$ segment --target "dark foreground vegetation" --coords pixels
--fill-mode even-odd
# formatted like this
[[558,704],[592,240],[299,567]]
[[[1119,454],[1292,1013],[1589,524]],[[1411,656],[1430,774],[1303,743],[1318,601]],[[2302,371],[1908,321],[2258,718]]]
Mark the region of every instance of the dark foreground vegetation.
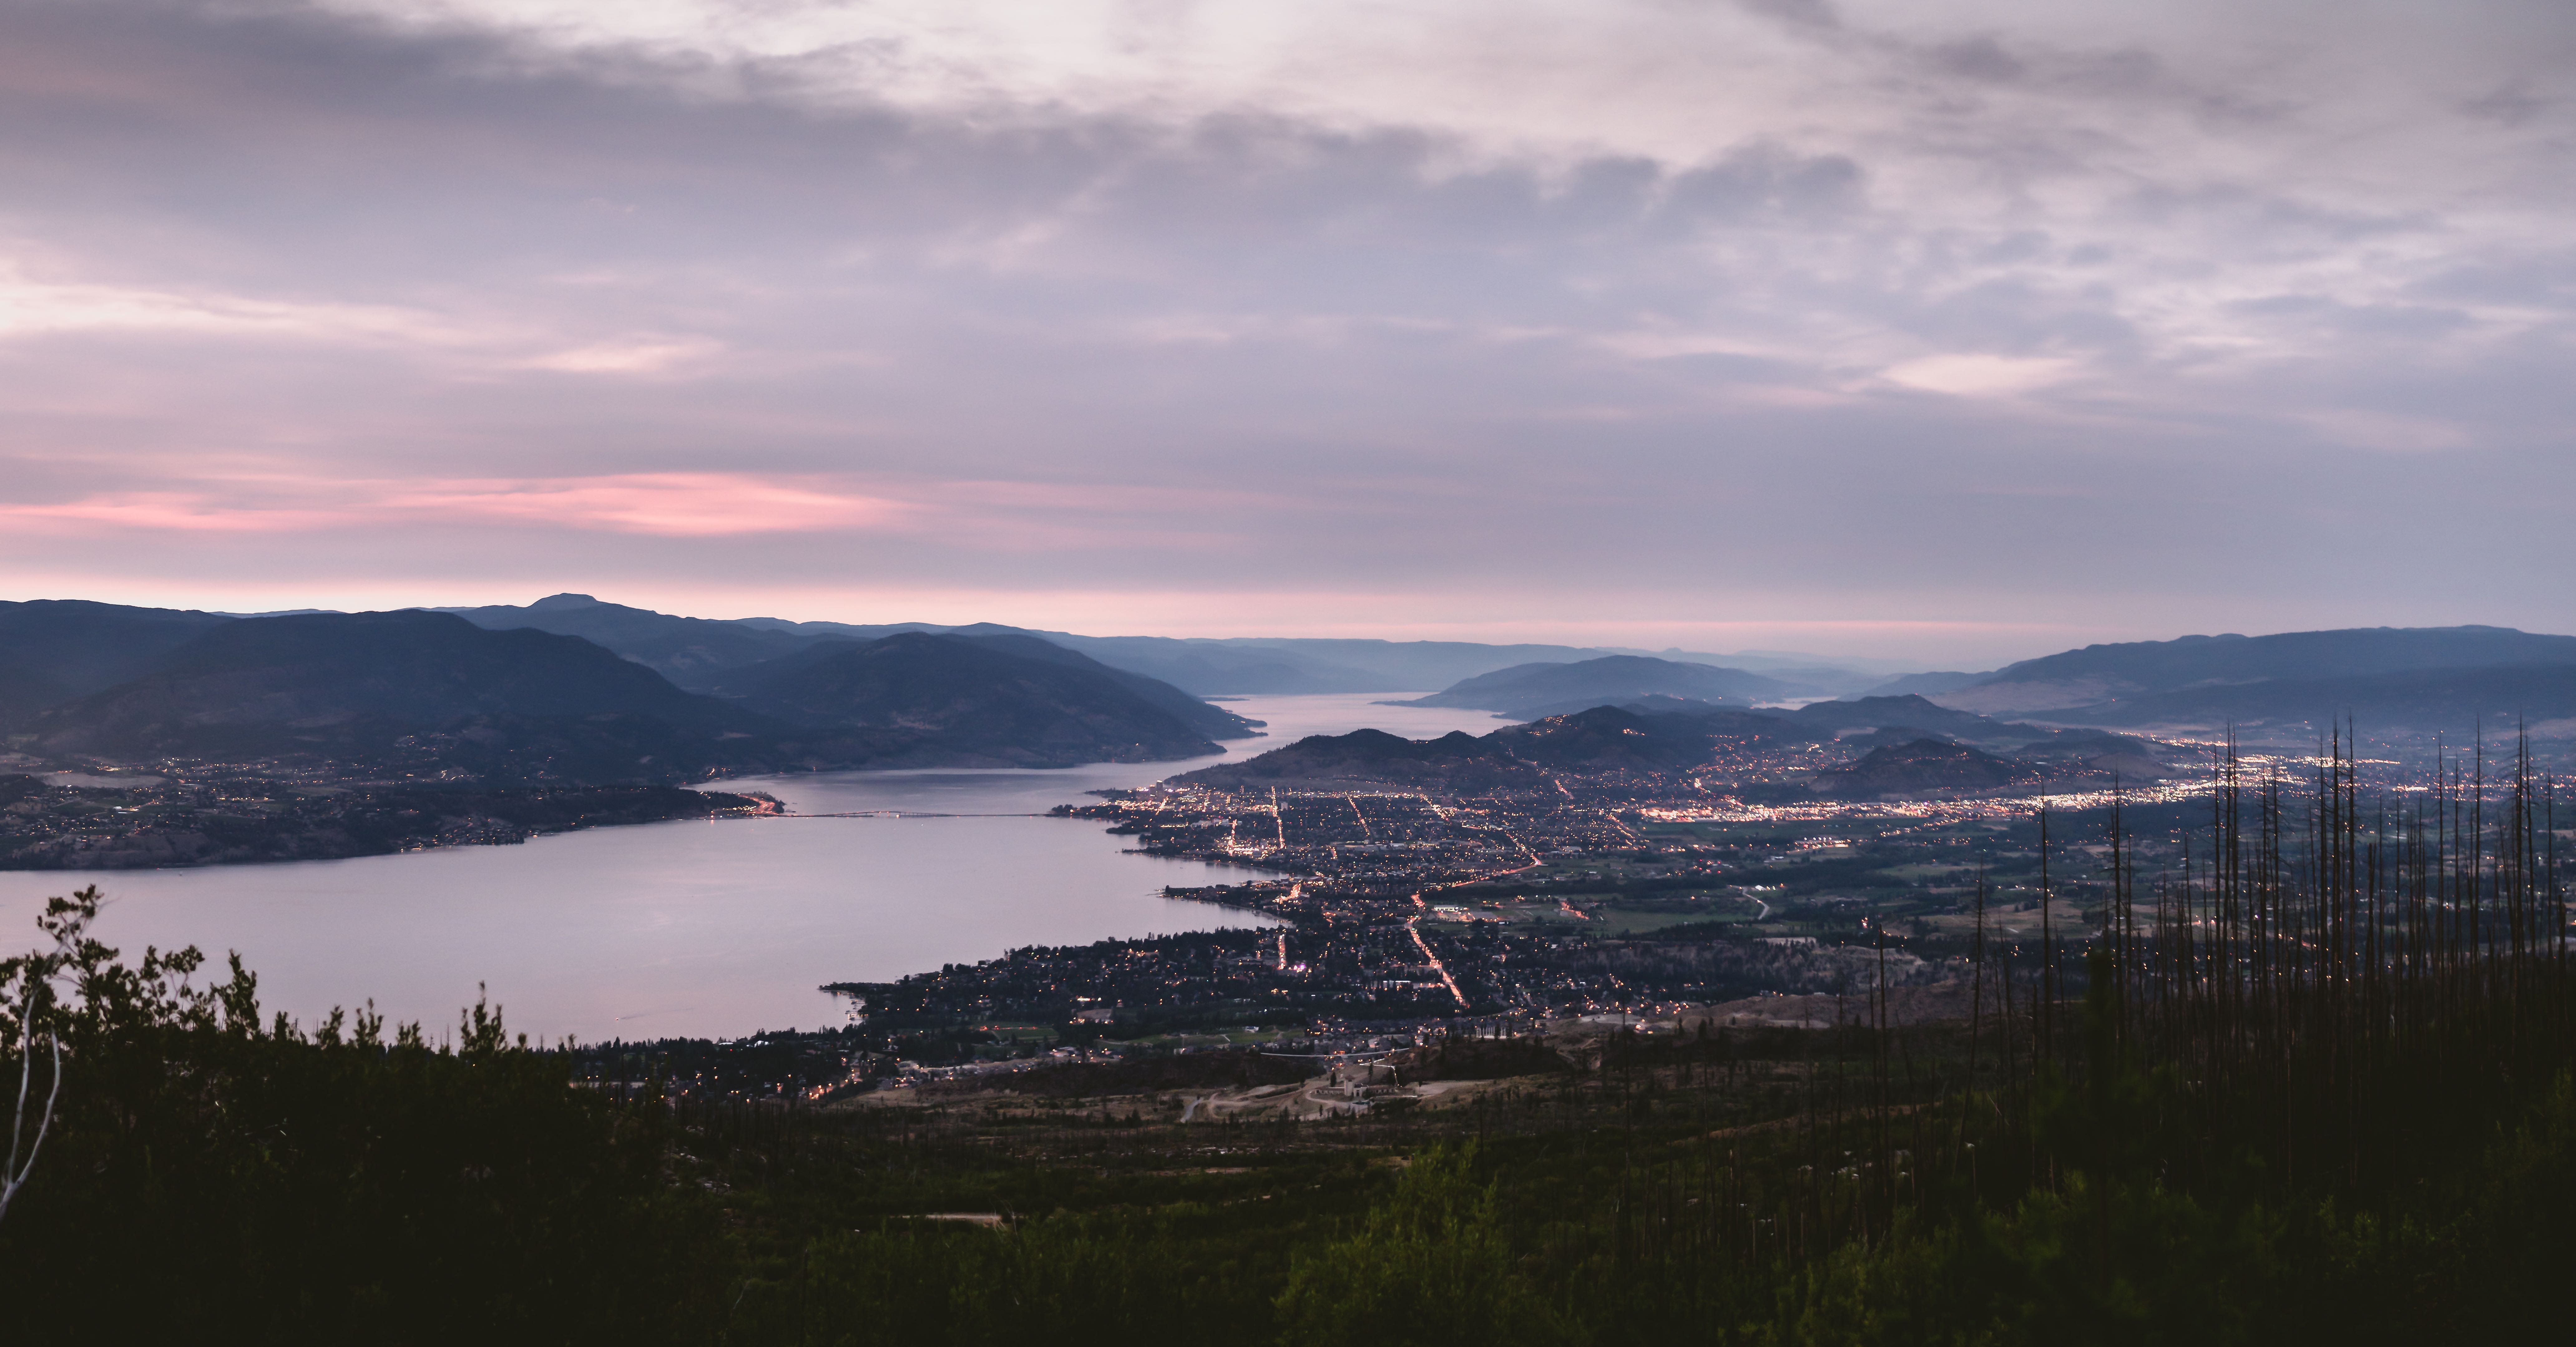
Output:
[[[0,1234],[0,1286],[15,1340],[866,1343],[1274,1341],[1283,1343],[2524,1342],[2563,1334],[2563,1270],[2576,1250],[2576,1011],[2551,786],[2522,770],[2377,800],[2336,752],[2309,782],[2229,782],[2185,866],[2140,875],[2120,833],[2092,913],[2052,912],[2039,940],[1977,942],[1964,1019],[1901,1024],[1873,984],[1832,1029],[1695,1027],[1682,1035],[1452,1041],[1374,1068],[1466,1084],[1398,1110],[1303,1122],[1181,1121],[1155,1106],[1151,1073],[1052,1069],[1043,1089],[812,1106],[670,1101],[645,1063],[616,1089],[572,1086],[573,1054],[506,1039],[497,1013],[478,1006],[437,1038],[361,1014],[303,1028],[260,1015],[248,973],[192,991],[193,954],[125,960],[78,937],[94,895],[56,904],[54,950],[6,966],[8,1085],[30,1081]],[[59,1046],[61,1093],[31,1167],[28,1158]]]

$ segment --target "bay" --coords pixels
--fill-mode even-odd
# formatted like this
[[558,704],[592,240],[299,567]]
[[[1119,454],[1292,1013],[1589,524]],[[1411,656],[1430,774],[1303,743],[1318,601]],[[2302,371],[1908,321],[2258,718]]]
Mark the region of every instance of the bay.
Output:
[[421,1020],[435,1035],[485,988],[515,1030],[543,1038],[735,1037],[765,1028],[823,1027],[840,1021],[843,1003],[818,989],[829,981],[881,981],[1020,948],[1263,923],[1255,914],[1161,897],[1162,887],[1241,882],[1250,871],[1132,855],[1096,822],[1043,817],[1053,805],[1262,752],[1304,736],[1372,726],[1413,738],[1498,727],[1490,713],[1371,705],[1402,694],[1249,697],[1226,705],[1269,726],[1264,738],[1231,742],[1222,756],[1173,763],[1099,764],[1053,771],[928,771],[801,774],[711,783],[711,788],[768,790],[797,816],[588,829],[504,846],[463,847],[345,860],[134,871],[0,872],[0,949],[30,946],[43,899],[95,881],[110,898],[94,933],[133,956],[145,945],[239,951],[259,977],[263,1004],[309,1023],[331,1008],[369,1002],[396,1021]]

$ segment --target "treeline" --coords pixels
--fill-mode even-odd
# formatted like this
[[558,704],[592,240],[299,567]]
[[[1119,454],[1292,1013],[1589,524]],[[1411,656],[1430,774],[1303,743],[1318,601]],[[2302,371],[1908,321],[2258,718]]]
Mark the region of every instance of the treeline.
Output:
[[716,1212],[670,1185],[668,1111],[614,1107],[596,1094],[568,1089],[567,1058],[506,1039],[498,1011],[479,1003],[437,1042],[418,1024],[389,1026],[369,1008],[306,1028],[259,1010],[255,977],[234,957],[224,979],[198,986],[199,955],[151,951],[130,965],[85,932],[101,898],[96,887],[52,903],[43,921],[52,948],[0,964],[0,1046],[18,1108],[11,1130],[12,1174],[26,1175],[0,1219],[0,1292],[13,1342],[372,1342],[706,1340],[728,1271],[701,1254],[721,1244]]

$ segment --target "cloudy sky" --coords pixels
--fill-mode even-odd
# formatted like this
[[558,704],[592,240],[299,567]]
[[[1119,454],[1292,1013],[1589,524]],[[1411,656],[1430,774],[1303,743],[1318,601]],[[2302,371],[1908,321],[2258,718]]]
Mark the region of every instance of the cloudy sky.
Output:
[[2462,620],[2574,631],[2576,11],[2563,3],[1931,0],[1125,0],[620,0],[0,0],[0,594],[246,609],[520,601],[563,588],[698,615],[1002,621],[1100,633],[1385,635],[1818,650],[1977,665],[2100,639]]

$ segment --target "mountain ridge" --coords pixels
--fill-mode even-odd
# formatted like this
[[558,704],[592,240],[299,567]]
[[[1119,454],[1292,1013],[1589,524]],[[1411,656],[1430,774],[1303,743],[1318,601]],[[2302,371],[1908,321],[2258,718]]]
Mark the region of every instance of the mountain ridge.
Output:
[[333,762],[413,776],[453,771],[498,783],[660,784],[701,778],[724,766],[753,761],[739,746],[771,736],[775,727],[746,712],[678,689],[658,674],[580,638],[535,631],[489,632],[453,615],[404,611],[241,619],[212,628],[162,654],[140,677],[46,711],[31,724],[33,744],[46,754],[140,760]]
[[1526,663],[1471,677],[1425,697],[1387,703],[1400,706],[1481,709],[1510,714],[1542,713],[1584,699],[1598,706],[1631,697],[1659,696],[1685,698],[1714,705],[1751,706],[1756,699],[1787,694],[1792,687],[1778,680],[1741,670],[1671,661],[1648,656],[1615,655],[1571,663]]
[[235,619],[227,615],[188,610],[136,608],[78,600],[0,601],[0,730],[8,729],[55,705],[105,689],[139,674],[153,658],[203,632]]
[[[1030,658],[979,638],[903,632],[877,641],[820,643],[785,657],[729,672],[721,690],[755,712],[802,726],[813,736],[806,750],[829,758],[854,739],[869,744],[866,756],[881,766],[919,765],[1057,767],[1102,761],[1161,761],[1216,754],[1220,749],[1197,724],[1131,687],[1129,680],[1066,651],[1070,659]],[[1209,706],[1208,711],[1243,727],[1241,719]]]
[[[1564,663],[1641,653],[1615,648],[1362,638],[1093,636],[988,623],[953,625],[917,622],[858,624],[763,617],[732,619],[677,618],[599,601],[585,594],[556,594],[527,605],[448,609],[486,626],[526,625],[587,636],[662,669],[686,687],[706,678],[701,669],[725,667],[735,641],[709,629],[734,625],[786,644],[786,648],[831,639],[871,640],[908,632],[975,636],[1008,635],[1035,637],[1116,668],[1171,684],[1193,695],[1371,692],[1442,686],[1518,663]],[[1799,664],[1800,684],[1817,684],[1825,691],[1856,691],[1881,680],[1861,670]],[[1719,655],[1666,650],[1680,662],[1718,667]],[[654,629],[643,617],[659,618],[666,624],[705,624]],[[617,610],[615,616],[584,611],[591,604]]]
[[[2504,627],[2465,625],[2421,628],[2350,628],[2255,635],[2188,636],[2169,641],[2097,644],[2009,665],[1974,683],[1932,696],[1944,706],[1987,715],[2038,715],[2069,723],[2134,723],[2140,698],[2154,698],[2158,713],[2181,721],[2226,714],[2244,699],[2219,691],[2225,687],[2286,682],[2318,683],[2452,671],[2576,667],[2576,636],[2541,635]],[[2316,715],[2327,703],[2316,703],[2306,713]]]
[[[1211,735],[1250,736],[1252,722],[1171,688],[1028,638],[901,636],[886,641],[821,643],[724,673],[731,696],[684,690],[654,669],[580,637],[521,627],[492,630],[453,613],[404,611],[223,619],[153,657],[135,678],[47,708],[11,734],[14,746],[60,761],[160,762],[349,779],[472,781],[494,786],[679,784],[752,771],[901,766],[1068,766],[1091,761],[1174,760],[1218,753]],[[785,695],[847,655],[880,674],[872,697],[845,696],[840,705]]]

